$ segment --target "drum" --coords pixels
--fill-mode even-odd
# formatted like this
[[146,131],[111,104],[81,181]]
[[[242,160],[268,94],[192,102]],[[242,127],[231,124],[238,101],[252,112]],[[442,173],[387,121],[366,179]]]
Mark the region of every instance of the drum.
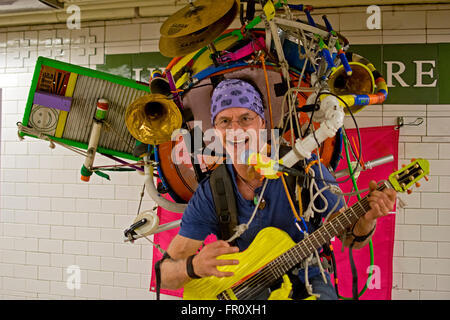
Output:
[[[198,185],[199,178],[194,168],[190,154],[187,149],[187,145],[184,139],[190,139],[190,134],[177,136],[176,141],[171,141],[157,145],[154,150],[155,161],[158,163],[157,170],[161,181],[165,189],[176,203],[187,203],[192,196]],[[219,162],[220,157],[209,157],[198,155],[197,160],[199,164],[199,169],[205,171],[213,171]]]
[[175,202],[182,203],[187,203],[192,196],[198,184],[196,176],[193,168],[192,163],[188,163],[173,161],[172,152],[178,142],[170,141],[165,143],[160,144],[155,147],[155,159],[158,163],[157,170],[161,181],[164,187]]

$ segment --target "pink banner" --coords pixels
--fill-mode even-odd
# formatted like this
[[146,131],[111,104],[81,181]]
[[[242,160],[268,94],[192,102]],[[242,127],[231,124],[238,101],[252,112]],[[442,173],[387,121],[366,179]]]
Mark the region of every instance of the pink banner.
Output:
[[[392,288],[392,264],[395,224],[395,213],[378,219],[376,231],[372,239],[374,256],[374,266],[369,268],[370,262],[370,245],[358,250],[353,250],[353,255],[358,275],[358,292],[362,291],[367,282],[369,273],[373,273],[366,290],[359,299],[366,300],[390,300]],[[392,172],[397,170],[398,162],[398,142],[399,132],[392,126],[359,129],[362,141],[362,161],[367,162],[388,155],[394,155],[394,161],[362,172],[358,178],[357,183],[359,189],[366,189],[370,180],[380,181],[387,178]],[[339,295],[348,298],[352,298],[352,276],[347,248],[341,253],[341,242],[337,239],[332,242],[336,258],[338,282]],[[347,130],[351,144],[358,149],[358,139],[356,130]],[[345,151],[342,151],[343,158],[340,162],[337,171],[347,168],[347,161],[345,157]],[[350,192],[353,186],[351,181],[339,185],[344,192]],[[350,201],[349,206],[358,200],[356,195]],[[351,161],[356,161],[351,155]]]
[[[179,228],[168,230],[154,235],[154,242],[160,245],[162,249],[167,250],[168,247],[173,238],[178,234]],[[158,206],[157,213],[160,220],[160,225],[181,219],[182,214],[168,211]],[[156,280],[154,270],[154,264],[162,258],[162,254],[155,247],[153,250],[153,262],[152,266],[151,275],[150,292],[156,292]],[[167,295],[182,297],[183,291],[182,289],[176,290],[161,289],[160,292]],[[172,200],[168,195],[164,198]]]

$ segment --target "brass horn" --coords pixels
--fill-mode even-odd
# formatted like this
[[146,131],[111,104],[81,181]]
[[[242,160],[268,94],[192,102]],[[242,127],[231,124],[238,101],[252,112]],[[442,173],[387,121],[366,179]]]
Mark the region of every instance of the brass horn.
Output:
[[161,94],[148,94],[137,99],[128,106],[125,113],[125,123],[131,135],[139,141],[148,144],[157,145],[171,140],[171,136],[173,131],[180,128],[182,124],[182,115],[176,104],[168,96]]
[[331,92],[337,95],[360,94],[373,94],[375,85],[374,80],[372,73],[367,66],[361,63],[357,62],[349,62],[352,69],[352,74],[348,76],[343,66],[339,66],[329,77],[328,84]]
[[168,97],[171,93],[171,91],[169,83],[167,79],[160,77],[154,77],[150,82],[150,92],[154,94],[162,94]]
[[149,85],[151,94],[162,94],[168,96],[171,94],[171,90],[170,85],[166,77],[164,77],[163,73],[160,69],[156,69],[152,72],[151,76],[151,80]]
[[[331,92],[339,96],[345,102],[352,113],[356,113],[360,111],[375,100],[370,98],[373,94],[376,86],[373,74],[369,67],[374,67],[366,60],[368,64],[360,63],[364,61],[358,62],[348,62],[352,70],[352,74],[348,76],[342,64],[329,76],[328,84]],[[345,113],[349,115],[349,110],[344,108]]]

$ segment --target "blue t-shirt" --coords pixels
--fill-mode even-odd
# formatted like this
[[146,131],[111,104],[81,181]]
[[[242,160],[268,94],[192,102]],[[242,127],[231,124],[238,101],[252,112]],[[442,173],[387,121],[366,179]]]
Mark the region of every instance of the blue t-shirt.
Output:
[[[275,227],[287,232],[296,243],[303,239],[303,233],[301,233],[295,224],[295,218],[286,195],[281,179],[269,180],[265,191],[263,197],[266,203],[264,209],[259,209],[249,227],[240,237],[236,239],[236,244],[241,251],[245,250],[253,240],[259,231],[267,227]],[[203,241],[208,235],[213,234],[217,236],[219,233],[219,226],[210,184],[209,177],[200,182],[196,190],[183,214],[179,234],[190,239],[199,240]],[[236,183],[236,177],[232,165],[227,164],[227,170],[232,175],[233,186],[236,197],[236,201],[238,213],[238,224],[248,223],[256,204],[251,200],[246,200],[238,190]],[[322,214],[324,218],[334,206],[339,199],[339,197],[327,190],[321,194],[326,197],[328,203],[327,208]],[[330,181],[335,181],[334,178],[326,168],[322,164],[322,170],[325,180]],[[324,207],[324,202],[319,196],[314,203],[319,210]],[[309,269],[310,277],[318,274],[318,268]],[[320,177],[318,166],[314,165],[312,168],[315,172],[315,177]],[[324,182],[317,179],[316,182],[320,190],[324,186]],[[258,195],[262,192],[262,187],[255,188],[255,194]],[[314,231],[313,226],[309,223],[307,223],[309,233]],[[334,211],[338,210],[344,205],[341,200]]]

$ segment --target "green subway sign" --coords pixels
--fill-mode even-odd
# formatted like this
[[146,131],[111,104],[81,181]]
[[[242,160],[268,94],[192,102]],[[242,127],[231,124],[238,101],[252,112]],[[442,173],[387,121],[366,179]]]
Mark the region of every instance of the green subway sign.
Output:
[[[389,94],[385,104],[450,104],[450,57],[450,43],[434,44],[395,44],[373,45],[351,45],[349,50],[359,54],[371,61],[377,69],[383,74],[389,89]],[[148,82],[153,69],[166,67],[171,59],[163,56],[158,51],[148,53],[128,54],[106,55],[104,65],[97,65],[97,70],[119,75],[136,80]]]
[[383,75],[389,90],[389,94],[385,103],[390,104],[446,104],[450,103],[450,64],[447,62],[450,58],[450,44],[445,43],[441,44],[396,44],[374,45],[355,45],[351,46],[350,50],[359,54],[371,61],[374,65]]
[[147,52],[149,53],[126,54],[105,55],[105,64],[96,66],[96,69],[105,72],[136,80],[138,81],[149,82],[151,73],[153,70],[158,68],[163,69],[167,66],[172,59],[164,56],[158,52]]

